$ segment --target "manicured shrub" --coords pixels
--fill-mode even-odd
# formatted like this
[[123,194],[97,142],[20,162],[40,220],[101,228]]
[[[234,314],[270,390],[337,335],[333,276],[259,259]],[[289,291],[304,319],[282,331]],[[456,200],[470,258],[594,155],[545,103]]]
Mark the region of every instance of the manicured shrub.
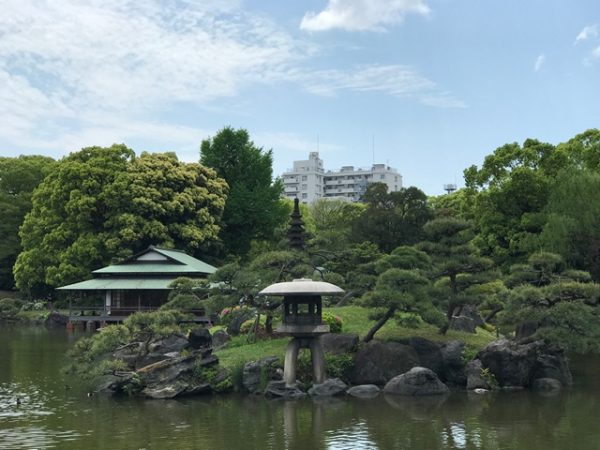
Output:
[[328,312],[323,312],[322,319],[323,323],[330,326],[330,333],[340,333],[342,330],[343,323],[341,318],[338,316]]

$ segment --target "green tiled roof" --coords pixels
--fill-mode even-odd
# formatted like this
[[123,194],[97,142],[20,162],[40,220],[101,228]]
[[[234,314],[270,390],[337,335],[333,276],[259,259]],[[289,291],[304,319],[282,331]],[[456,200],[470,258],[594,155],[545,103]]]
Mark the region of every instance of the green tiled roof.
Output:
[[166,290],[171,288],[167,287],[177,278],[134,279],[102,278],[96,278],[88,280],[57,288],[57,290]]
[[93,271],[94,274],[127,274],[129,273],[138,275],[146,273],[149,274],[157,274],[161,273],[172,274],[213,274],[217,269],[213,266],[177,250],[169,250],[153,247],[148,248],[164,256],[170,260],[163,262],[137,261],[130,259],[122,263],[112,265]]

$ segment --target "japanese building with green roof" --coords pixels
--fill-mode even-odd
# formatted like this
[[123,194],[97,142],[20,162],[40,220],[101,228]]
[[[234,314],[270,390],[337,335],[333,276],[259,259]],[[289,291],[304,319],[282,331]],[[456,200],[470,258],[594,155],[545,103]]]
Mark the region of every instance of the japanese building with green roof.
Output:
[[77,312],[69,314],[72,321],[92,320],[117,322],[133,312],[155,310],[167,301],[171,283],[181,277],[196,279],[202,279],[215,272],[216,268],[181,251],[150,246],[145,250],[122,261],[93,271],[91,279],[60,287],[56,290],[70,292],[71,304]]

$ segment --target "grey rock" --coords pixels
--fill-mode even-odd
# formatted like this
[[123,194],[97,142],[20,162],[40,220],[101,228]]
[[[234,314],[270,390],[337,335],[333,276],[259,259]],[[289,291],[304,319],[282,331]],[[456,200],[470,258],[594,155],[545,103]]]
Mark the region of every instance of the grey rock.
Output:
[[226,330],[229,335],[234,336],[238,335],[240,332],[241,325],[247,320],[254,318],[254,312],[251,310],[245,310],[239,312],[231,321]]
[[338,378],[333,378],[325,380],[323,384],[315,384],[308,390],[308,394],[312,396],[333,396],[340,395],[345,393],[348,387],[345,383]]
[[458,316],[465,317],[472,319],[475,327],[482,326],[486,323],[484,321],[479,313],[476,306],[467,304],[457,309],[454,315]]
[[273,380],[277,381],[281,379],[281,372],[277,370],[279,365],[279,358],[276,356],[270,356],[256,361],[252,361],[245,364],[243,369],[242,384],[247,391],[254,394],[262,393],[264,389],[264,383]]
[[191,347],[195,349],[206,348],[212,348],[212,337],[210,333],[206,328],[199,327],[191,330],[188,335],[187,339]]
[[218,363],[218,359],[214,354],[200,360],[198,360],[196,353],[192,355],[164,360],[144,367],[138,370],[137,373],[145,385],[151,388],[156,388],[158,384],[166,385],[171,384],[171,382],[191,374],[195,367],[200,366],[210,367]]
[[413,337],[408,340],[408,345],[414,349],[418,356],[419,360],[419,366],[428,368],[435,372],[440,377],[444,371],[444,363],[441,350],[439,345],[426,339],[419,337]]
[[482,389],[489,390],[492,388],[487,381],[482,377],[482,373],[483,367],[482,363],[479,359],[475,359],[466,364],[467,388],[469,390]]
[[562,383],[558,380],[554,378],[538,378],[533,381],[532,385],[532,389],[538,391],[542,391],[546,392],[551,391],[558,391],[562,389]]
[[567,386],[572,383],[572,376],[568,365],[568,361],[561,350],[542,341],[536,341],[525,343],[520,343],[502,339],[489,344],[477,355],[482,363],[494,376],[500,386],[514,386],[526,387],[530,386],[533,380],[541,378],[555,378],[563,385]]
[[528,386],[530,382],[531,374],[535,364],[538,351],[540,346],[538,342],[521,345],[506,339],[503,339],[489,343],[483,350],[479,352],[478,357],[482,363],[495,377],[500,386]]
[[547,378],[552,378],[557,380],[564,386],[571,386],[573,382],[571,373],[569,367],[568,360],[561,349],[551,346],[547,346],[538,353],[532,374],[532,379]]
[[409,346],[395,342],[382,342],[374,340],[363,346],[356,354],[354,367],[352,371],[351,378],[353,384],[371,384],[382,385],[392,378],[398,375],[406,372],[411,368],[419,365],[419,359],[417,354],[414,349]]
[[534,321],[527,321],[517,325],[515,331],[515,339],[518,341],[529,337],[533,335],[537,330],[538,326],[538,322]]
[[106,375],[102,377],[97,383],[95,391],[101,393],[110,395],[114,395],[122,393],[125,386],[129,384],[133,377],[133,372],[124,372],[117,375]]
[[265,397],[270,398],[298,399],[306,397],[307,394],[299,389],[297,386],[287,387],[286,386],[284,381],[270,381],[265,390]]
[[321,337],[321,344],[325,353],[328,353],[337,355],[356,351],[359,342],[359,338],[358,334],[352,333],[327,333]]
[[442,345],[440,350],[441,352],[443,364],[443,372],[439,377],[445,382],[453,386],[465,386],[467,383],[467,376],[465,371],[466,365],[463,357],[463,353],[465,345],[462,341],[454,340]]
[[231,338],[228,333],[224,330],[217,330],[212,336],[212,342],[213,346],[215,349],[220,348],[226,345],[226,343],[230,341]]
[[450,322],[450,328],[459,331],[470,333],[475,333],[476,326],[475,322],[472,318],[465,316],[453,316]]
[[448,387],[440,381],[436,374],[430,369],[422,367],[414,367],[405,373],[392,378],[384,387],[384,392],[387,394],[410,396],[418,396],[441,395],[449,393]]
[[381,389],[377,386],[372,384],[367,384],[365,385],[360,385],[352,387],[345,392],[350,395],[355,397],[360,398],[366,399],[373,398],[379,395]]
[[183,336],[175,333],[170,335],[165,338],[152,342],[148,347],[149,353],[162,354],[173,352],[179,352],[189,346],[188,340]]
[[51,311],[48,315],[44,322],[45,325],[52,328],[57,327],[64,328],[69,320],[68,316],[60,314],[56,311]]

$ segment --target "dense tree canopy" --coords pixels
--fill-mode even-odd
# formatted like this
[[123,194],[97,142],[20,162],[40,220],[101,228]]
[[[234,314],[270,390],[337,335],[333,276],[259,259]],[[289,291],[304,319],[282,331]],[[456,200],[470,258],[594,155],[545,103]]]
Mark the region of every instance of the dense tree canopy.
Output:
[[219,218],[224,206],[226,185],[213,171],[198,164],[187,164],[179,162],[174,154],[142,154],[138,159],[132,150],[122,145],[114,145],[108,148],[91,147],[72,154],[61,160],[34,192],[32,210],[26,217],[20,232],[23,250],[17,259],[14,270],[17,286],[26,293],[38,296],[51,288],[89,277],[90,271],[144,248],[149,244],[176,246],[193,254],[206,242],[217,238],[219,230]]
[[367,188],[362,200],[367,206],[366,210],[353,222],[353,238],[354,242],[370,241],[378,245],[379,249],[384,252],[388,252],[400,245],[410,245],[419,241],[422,237],[422,227],[432,217],[432,213],[427,203],[427,197],[422,191],[415,187],[404,188],[394,192],[388,192],[387,184],[379,183],[372,183]]
[[472,227],[470,223],[461,219],[449,217],[436,219],[427,223],[424,228],[428,240],[421,242],[418,247],[431,257],[433,264],[432,277],[437,280],[438,295],[446,306],[446,315],[447,323],[440,329],[445,334],[452,319],[455,310],[467,304],[477,304],[480,298],[472,292],[474,287],[490,280],[486,273],[494,264],[490,259],[479,256],[478,252],[472,243],[473,235]]
[[[467,187],[470,211],[466,217],[474,219],[479,233],[476,242],[485,255],[493,257],[497,263],[506,268],[515,263],[524,262],[529,254],[548,244],[547,238],[541,244],[539,237],[547,222],[549,213],[557,213],[559,192],[556,186],[564,176],[564,171],[585,170],[597,172],[600,168],[600,130],[592,129],[556,146],[531,139],[526,140],[522,146],[516,143],[503,145],[486,157],[481,167],[472,166],[465,170],[465,183]],[[565,225],[565,214],[563,218],[555,221],[546,234],[558,236],[558,227]],[[547,210],[551,196],[554,196],[554,204]],[[569,197],[575,193],[571,189]],[[555,251],[561,251],[554,246]]]
[[25,216],[31,209],[31,197],[34,190],[39,184],[51,171],[55,162],[52,158],[41,156],[21,156],[14,158],[0,157],[0,280],[0,289],[11,289],[14,284],[12,269],[21,248],[18,230]]
[[285,208],[280,199],[283,188],[281,181],[273,181],[272,166],[272,151],[264,151],[252,142],[247,131],[243,129],[235,130],[228,126],[217,133],[215,137],[203,141],[201,145],[201,163],[216,170],[217,174],[229,183],[229,192],[223,215],[223,227],[221,236],[227,252],[236,255],[244,255],[249,251],[252,239],[271,239],[275,228],[287,220]]

